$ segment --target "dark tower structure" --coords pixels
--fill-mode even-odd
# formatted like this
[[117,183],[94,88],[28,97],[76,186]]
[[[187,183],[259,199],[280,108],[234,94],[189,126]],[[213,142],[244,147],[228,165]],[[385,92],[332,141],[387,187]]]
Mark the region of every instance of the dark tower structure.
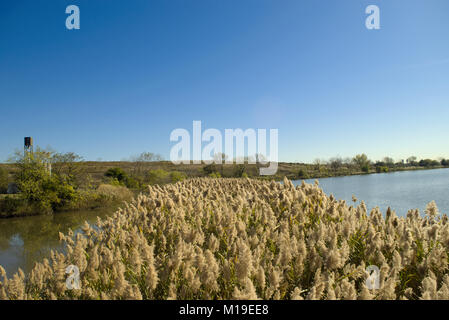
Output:
[[33,141],[32,137],[25,137],[24,140],[24,154],[31,153],[29,152],[33,153]]

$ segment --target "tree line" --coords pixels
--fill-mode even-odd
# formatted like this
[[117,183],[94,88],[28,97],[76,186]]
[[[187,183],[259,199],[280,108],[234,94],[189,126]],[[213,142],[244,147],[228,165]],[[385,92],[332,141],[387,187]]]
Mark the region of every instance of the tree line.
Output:
[[344,166],[355,166],[363,172],[368,173],[373,168],[375,168],[377,172],[385,172],[389,170],[397,168],[418,167],[436,167],[440,166],[445,167],[449,167],[449,159],[442,158],[438,160],[428,159],[422,159],[418,161],[417,156],[412,156],[404,160],[396,161],[392,158],[387,156],[381,160],[375,161],[370,160],[366,154],[362,153],[357,155],[352,158],[343,158],[338,156],[331,158],[327,161],[318,159],[314,161],[315,166],[328,165],[332,170],[337,170]]

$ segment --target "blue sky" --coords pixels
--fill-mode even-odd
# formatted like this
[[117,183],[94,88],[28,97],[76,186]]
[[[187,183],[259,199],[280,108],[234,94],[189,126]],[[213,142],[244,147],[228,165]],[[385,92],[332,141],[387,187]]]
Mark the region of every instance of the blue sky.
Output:
[[[38,1],[1,1],[0,7],[0,161],[5,161],[14,150],[22,146],[24,136],[33,136],[37,144],[63,152],[74,151],[89,160],[120,160],[144,151],[160,153],[167,158],[173,144],[169,140],[171,130],[178,128],[192,129],[192,120],[201,120],[204,128],[268,128],[279,128],[279,156],[281,161],[312,161],[316,158],[347,157],[364,152],[374,160],[388,155],[398,160],[413,155],[423,158],[449,157],[449,0],[299,1],[295,0],[167,0],[115,1],[111,0],[59,1]],[[81,12],[81,30],[65,29],[65,7],[72,4],[78,5]],[[372,4],[380,6],[381,30],[365,29],[365,8]]]

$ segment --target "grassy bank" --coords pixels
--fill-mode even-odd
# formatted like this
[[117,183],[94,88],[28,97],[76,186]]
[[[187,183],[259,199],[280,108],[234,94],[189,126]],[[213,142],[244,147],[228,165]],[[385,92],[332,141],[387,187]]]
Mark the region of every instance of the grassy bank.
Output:
[[12,195],[0,195],[0,218],[7,218],[28,216],[78,210],[91,210],[103,207],[110,207],[132,199],[134,193],[125,187],[102,184],[96,190],[80,190],[77,195],[77,198],[50,211],[43,209],[39,203],[34,203],[20,196],[20,194]]
[[[28,275],[20,271],[8,279],[0,267],[0,299],[312,299],[449,299],[449,224],[447,215],[440,216],[434,202],[428,205],[425,217],[421,217],[417,210],[410,210],[406,217],[398,217],[389,209],[385,217],[377,208],[368,213],[364,203],[350,205],[325,194],[318,186],[305,184],[295,187],[286,179],[283,184],[251,179],[220,179],[202,178],[149,188],[149,194],[140,196],[128,206],[118,211],[110,218],[99,221],[98,229],[85,224],[82,234],[74,235],[72,231],[59,237],[67,245],[67,254],[53,253],[50,259],[37,264]],[[74,264],[80,269],[80,290],[69,290],[66,285],[65,267]],[[365,270],[370,264],[380,269],[378,290],[369,290],[365,284],[368,276]]]

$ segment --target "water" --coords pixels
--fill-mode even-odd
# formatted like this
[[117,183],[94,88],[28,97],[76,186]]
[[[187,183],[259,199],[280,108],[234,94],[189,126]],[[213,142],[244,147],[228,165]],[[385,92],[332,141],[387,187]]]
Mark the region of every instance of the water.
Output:
[[9,278],[17,271],[19,267],[25,272],[29,272],[37,261],[42,261],[43,258],[50,256],[50,250],[61,250],[62,247],[59,241],[59,232],[66,233],[70,229],[77,232],[85,221],[92,224],[96,222],[97,217],[103,218],[113,214],[116,208],[105,208],[86,211],[64,212],[51,215],[46,215],[16,218],[6,219],[0,219],[0,263],[6,271]]
[[[332,194],[338,199],[346,200],[347,203],[352,203],[352,194],[359,200],[358,204],[362,199],[366,204],[369,211],[377,205],[384,214],[389,206],[399,216],[405,216],[408,210],[413,209],[419,209],[422,215],[427,204],[434,199],[441,213],[449,214],[449,169],[436,169],[431,170],[407,171],[366,175],[328,178],[318,179],[320,187],[328,194]],[[314,183],[314,179],[309,179],[304,181],[310,183]],[[303,181],[299,180],[293,184],[299,184]]]

